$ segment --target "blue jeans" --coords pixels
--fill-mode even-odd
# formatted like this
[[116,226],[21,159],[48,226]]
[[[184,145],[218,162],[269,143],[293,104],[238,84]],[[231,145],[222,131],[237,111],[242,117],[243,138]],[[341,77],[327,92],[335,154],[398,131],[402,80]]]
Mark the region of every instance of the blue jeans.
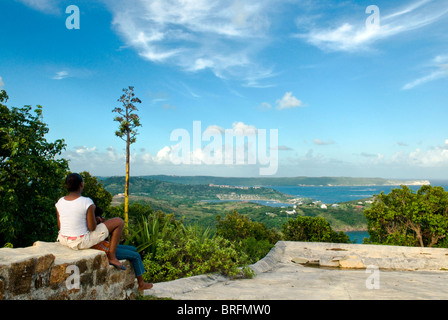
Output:
[[129,260],[133,266],[136,277],[143,275],[145,271],[141,257],[134,246],[124,245],[118,245],[117,248],[116,252],[116,256],[118,260]]

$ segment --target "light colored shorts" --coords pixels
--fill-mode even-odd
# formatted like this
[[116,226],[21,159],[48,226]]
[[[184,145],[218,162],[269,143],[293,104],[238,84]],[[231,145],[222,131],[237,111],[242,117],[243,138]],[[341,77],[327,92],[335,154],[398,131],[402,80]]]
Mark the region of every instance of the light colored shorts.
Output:
[[76,239],[72,239],[72,237],[68,238],[64,236],[59,234],[57,239],[61,244],[70,248],[74,250],[88,249],[95,245],[104,240],[109,236],[109,232],[105,224],[102,223],[97,225],[95,230],[88,233],[80,237],[76,237]]

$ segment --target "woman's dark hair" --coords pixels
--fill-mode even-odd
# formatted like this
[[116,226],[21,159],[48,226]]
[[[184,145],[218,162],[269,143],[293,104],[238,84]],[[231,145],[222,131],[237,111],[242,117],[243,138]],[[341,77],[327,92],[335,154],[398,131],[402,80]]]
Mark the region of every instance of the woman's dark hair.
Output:
[[83,181],[83,179],[81,175],[77,173],[72,173],[67,176],[65,181],[66,187],[69,192],[73,192],[78,191]]

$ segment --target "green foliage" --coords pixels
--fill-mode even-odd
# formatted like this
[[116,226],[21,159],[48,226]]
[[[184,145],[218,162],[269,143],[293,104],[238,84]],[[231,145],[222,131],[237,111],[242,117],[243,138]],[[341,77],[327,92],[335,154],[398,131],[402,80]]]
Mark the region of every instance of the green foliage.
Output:
[[406,186],[403,186],[399,189],[394,189],[387,195],[382,193],[376,197],[372,207],[364,212],[368,223],[369,243],[410,246],[448,247],[448,243],[446,236],[448,229],[448,193],[441,187],[433,187],[425,184],[416,193]]
[[117,107],[112,110],[119,114],[113,120],[119,122],[119,128],[114,134],[119,137],[123,140],[128,144],[132,144],[136,142],[137,128],[141,126],[139,116],[134,112],[138,110],[135,104],[137,103],[141,103],[141,100],[135,96],[134,92],[134,87],[131,86],[127,89],[123,89],[123,93],[124,92],[118,100],[118,101],[122,103],[123,108]]
[[[218,272],[230,276],[238,276],[243,272],[244,276],[251,276],[249,268],[244,267],[247,263],[247,256],[239,251],[236,245],[230,241],[214,234],[211,228],[204,228],[197,225],[184,225],[183,220],[176,220],[173,214],[167,214],[161,211],[153,211],[150,206],[134,203],[129,206],[130,224],[130,236],[125,243],[136,246],[143,258],[146,271],[144,278],[152,282],[165,281],[200,274]],[[124,207],[113,207],[111,213],[124,213]]]
[[[276,190],[268,188],[251,188],[244,189],[233,187],[225,188],[215,187],[207,185],[189,185],[178,183],[149,179],[145,177],[130,177],[130,187],[134,194],[150,195],[154,198],[164,200],[177,201],[181,200],[184,202],[190,200],[198,201],[203,200],[218,200],[217,195],[225,195],[229,196],[236,193],[237,194],[248,196],[256,196],[262,199],[275,199],[281,201],[285,201],[293,196],[288,196]],[[125,177],[109,177],[102,180],[106,189],[113,194],[123,193],[124,189]]]
[[235,244],[238,247],[240,251],[245,253],[248,257],[250,263],[254,263],[260,260],[266,256],[275,244],[271,243],[266,239],[258,240],[253,237],[249,237]]
[[299,216],[295,219],[291,219],[283,225],[282,232],[284,236],[284,240],[292,241],[315,242],[347,243],[349,243],[349,238],[344,232],[335,232],[331,227],[328,221],[321,217],[307,217]]
[[109,207],[112,201],[112,195],[106,190],[104,188],[101,182],[99,182],[97,178],[92,176],[89,172],[84,171],[80,173],[83,179],[85,186],[83,190],[83,196],[91,198],[95,204],[95,205],[99,207],[105,211],[109,210]]
[[[183,223],[175,220],[174,215],[165,213],[160,211],[153,212],[148,215],[141,215],[137,218],[136,223],[131,225],[131,235],[126,242],[137,247],[137,250],[143,254],[149,253],[155,255],[158,250],[158,240],[165,241],[176,241],[184,235],[185,231]],[[131,213],[135,209],[135,204],[129,208]]]
[[[8,107],[0,103],[0,245],[10,241],[17,247],[31,245],[35,240],[54,241],[58,231],[54,204],[63,192],[63,187],[61,183],[68,170],[68,162],[64,159],[58,157],[65,148],[65,144],[63,140],[48,142],[45,137],[49,130],[47,126],[42,120],[42,106],[37,106],[33,113],[30,105],[22,108]],[[6,102],[8,97],[3,89],[0,93],[0,102]]]
[[245,255],[238,251],[236,247],[230,241],[219,236],[203,239],[187,232],[184,237],[179,238],[177,241],[165,241],[160,238],[157,242],[158,249],[155,254],[147,254],[144,259],[144,264],[146,271],[144,275],[145,280],[154,282],[174,280],[178,278],[210,273],[220,273],[227,276],[236,277],[242,274],[247,277],[252,275],[248,268],[240,269],[240,266],[244,265],[247,259]]
[[255,222],[251,220],[245,215],[240,215],[235,209],[233,212],[228,214],[227,213],[223,220],[219,214],[216,218],[217,220],[216,230],[217,228],[217,234],[231,241],[238,241],[253,237],[256,240],[266,240],[270,242],[275,244],[280,239],[280,235],[276,232],[267,228],[264,224],[259,222]]
[[233,242],[238,246],[241,251],[248,255],[250,261],[255,262],[264,257],[280,238],[280,234],[273,229],[268,229],[263,223],[251,221],[246,215],[241,215],[236,211],[233,212],[226,215],[223,220],[219,214],[217,217],[216,234]]

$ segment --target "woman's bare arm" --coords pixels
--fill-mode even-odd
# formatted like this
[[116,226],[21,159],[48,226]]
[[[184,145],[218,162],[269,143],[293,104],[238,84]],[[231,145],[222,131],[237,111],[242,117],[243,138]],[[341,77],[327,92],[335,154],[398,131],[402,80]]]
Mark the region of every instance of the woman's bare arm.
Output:
[[97,224],[95,216],[95,210],[96,206],[93,204],[88,208],[87,213],[87,224],[88,228],[90,231],[94,231],[96,228]]

